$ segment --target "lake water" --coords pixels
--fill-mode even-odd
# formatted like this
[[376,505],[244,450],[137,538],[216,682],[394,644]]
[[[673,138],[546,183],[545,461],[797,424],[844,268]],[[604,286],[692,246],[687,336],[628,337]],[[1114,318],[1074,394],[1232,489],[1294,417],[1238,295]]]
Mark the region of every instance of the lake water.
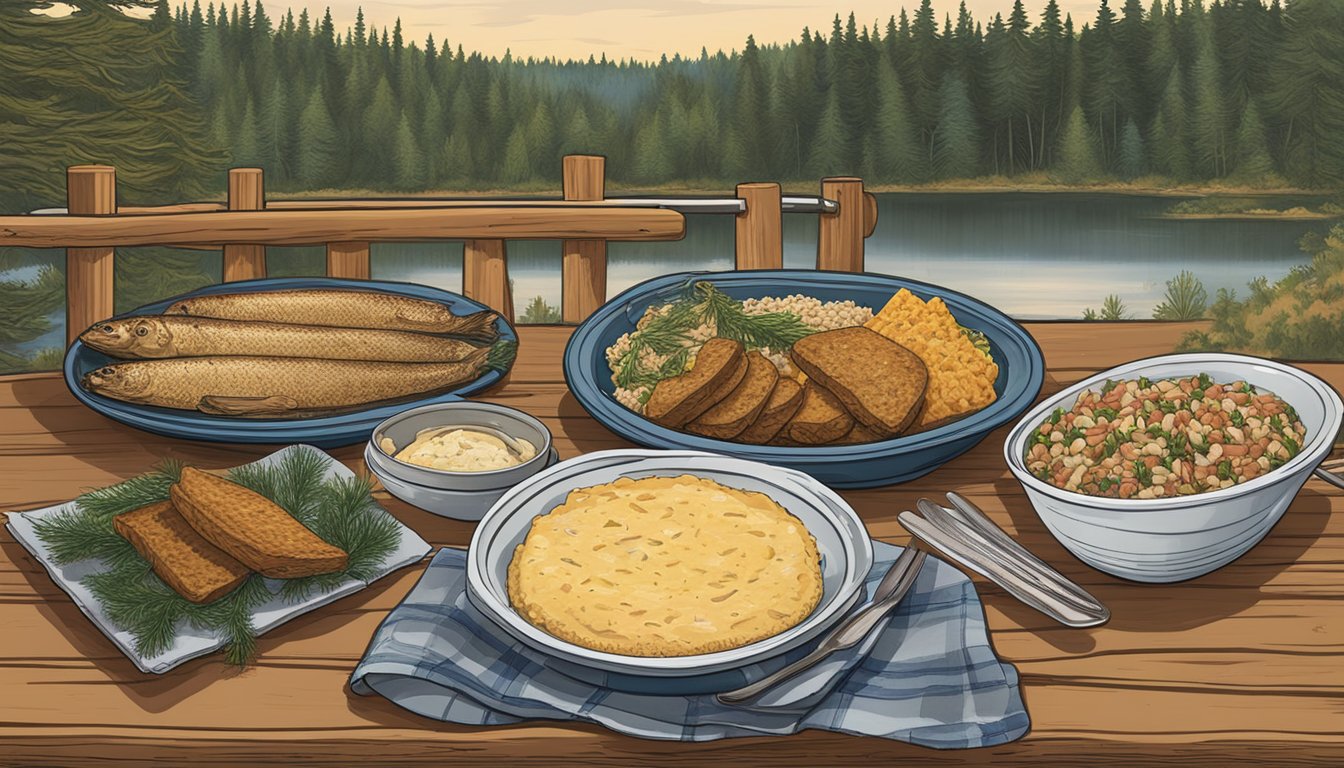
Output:
[[[1273,282],[1307,259],[1297,248],[1298,237],[1324,224],[1267,220],[1243,221],[1165,220],[1157,216],[1178,200],[1170,198],[1087,193],[983,193],[951,194],[879,193],[879,222],[866,245],[866,269],[938,284],[976,297],[1020,319],[1078,318],[1113,292],[1121,297],[1134,317],[1147,318],[1163,296],[1166,281],[1186,268],[1202,279],[1211,299],[1219,288],[1235,289],[1244,296],[1246,283],[1261,274]],[[609,246],[608,297],[646,279],[673,272],[732,267],[734,235],[731,215],[688,216],[686,237],[682,241],[661,243],[614,243]],[[462,251],[461,243],[384,243],[373,245],[372,270],[374,278],[422,283],[460,292]],[[561,300],[560,243],[513,241],[507,246],[518,318],[537,295],[556,308]],[[810,269],[815,263],[817,224],[816,215],[785,215],[785,267]],[[278,249],[270,249],[271,275],[320,274],[325,267],[322,248]],[[32,261],[0,274],[0,280],[33,279],[38,263],[62,264],[58,251],[32,251]],[[23,353],[63,344],[63,317],[53,316],[58,325],[41,338],[0,350]]]
[[[977,297],[1021,319],[1079,318],[1087,307],[1099,308],[1107,294],[1118,294],[1135,317],[1148,318],[1163,296],[1166,281],[1186,268],[1203,280],[1211,301],[1219,288],[1235,289],[1244,296],[1247,282],[1262,274],[1272,282],[1307,260],[1295,243],[1314,224],[1268,220],[1228,221],[1165,220],[1157,217],[1176,199],[1127,195],[1040,193],[941,194],[879,193],[879,224],[866,245],[866,269],[942,285]],[[732,217],[705,215],[688,217],[686,238],[668,243],[614,243],[609,246],[608,298],[645,279],[672,272],[732,268],[734,236]],[[379,278],[419,282],[460,290],[462,247],[458,244],[375,244],[372,272]],[[518,317],[535,295],[558,307],[561,298],[559,244],[554,242],[510,242],[509,265]],[[785,216],[785,267],[809,268],[815,265],[817,219],[809,214]]]

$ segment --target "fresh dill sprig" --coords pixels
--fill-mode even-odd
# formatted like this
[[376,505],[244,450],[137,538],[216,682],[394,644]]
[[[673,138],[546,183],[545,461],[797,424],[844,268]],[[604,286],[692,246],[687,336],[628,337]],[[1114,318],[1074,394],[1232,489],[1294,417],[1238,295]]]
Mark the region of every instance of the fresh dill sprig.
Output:
[[[256,635],[251,617],[256,608],[274,597],[262,575],[254,574],[228,594],[206,605],[192,604],[157,577],[146,560],[113,529],[112,519],[118,515],[168,498],[168,488],[179,478],[182,465],[166,462],[153,472],[80,497],[72,508],[35,522],[36,533],[51,550],[54,562],[61,565],[93,559],[101,560],[105,568],[82,579],[111,621],[132,635],[137,652],[150,658],[169,649],[183,624],[214,633],[224,641],[226,661],[242,667],[255,655]],[[231,471],[228,478],[271,499],[323,539],[349,553],[347,566],[342,572],[282,581],[280,596],[295,602],[334,588],[349,578],[369,582],[400,542],[400,525],[371,499],[372,480],[366,478],[324,478],[331,460],[311,448],[292,449],[279,464],[242,466]]]

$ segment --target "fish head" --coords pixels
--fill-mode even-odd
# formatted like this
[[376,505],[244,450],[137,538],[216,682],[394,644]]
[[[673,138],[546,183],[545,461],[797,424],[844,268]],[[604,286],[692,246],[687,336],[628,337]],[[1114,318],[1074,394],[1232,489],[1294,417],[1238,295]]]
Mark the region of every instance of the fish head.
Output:
[[81,342],[97,350],[114,356],[132,352],[138,357],[168,357],[174,354],[172,333],[161,319],[151,316],[143,316],[104,321],[97,324],[85,331],[80,337]]
[[138,375],[137,371],[126,366],[113,364],[101,367],[85,374],[81,382],[85,389],[94,393],[123,400],[139,400],[146,394],[150,383],[149,376]]

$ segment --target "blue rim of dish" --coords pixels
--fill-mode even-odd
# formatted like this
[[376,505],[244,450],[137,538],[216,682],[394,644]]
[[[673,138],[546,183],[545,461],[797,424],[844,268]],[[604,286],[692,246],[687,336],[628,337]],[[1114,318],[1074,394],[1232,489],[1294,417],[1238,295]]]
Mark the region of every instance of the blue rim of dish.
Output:
[[[241,419],[167,408],[127,403],[86,391],[79,382],[86,372],[109,363],[124,362],[91,349],[77,339],[68,348],[63,365],[64,382],[78,401],[99,413],[123,424],[158,434],[201,441],[237,443],[273,443],[312,442],[323,448],[356,443],[366,439],[377,424],[404,410],[424,405],[453,402],[497,384],[508,371],[490,371],[456,390],[424,398],[408,400],[332,416],[294,419]],[[313,277],[292,277],[231,282],[212,285],[115,315],[112,320],[138,315],[158,315],[175,302],[198,296],[234,293],[254,293],[296,289],[329,289],[373,291],[440,302],[459,316],[492,309],[459,294],[429,286],[401,282]],[[496,322],[500,341],[519,341],[515,330],[501,315]]]
[[[811,270],[689,271],[650,279],[628,289],[612,299],[578,327],[569,340],[564,355],[564,373],[570,391],[593,418],[626,439],[648,446],[714,451],[767,462],[784,460],[795,466],[891,457],[895,451],[906,454],[972,437],[979,439],[1016,418],[1034,402],[1044,381],[1045,366],[1042,351],[1026,329],[1000,311],[968,295],[936,285],[879,273],[834,273]],[[773,281],[787,293],[808,293],[809,288],[890,288],[893,294],[904,287],[926,300],[939,296],[962,325],[982,332],[1000,349],[1017,353],[1028,366],[1026,371],[1015,370],[1007,377],[1001,365],[996,402],[961,419],[927,431],[864,444],[798,447],[749,445],[700,437],[660,426],[625,408],[611,395],[612,383],[599,381],[592,374],[593,361],[587,355],[605,351],[597,348],[599,335],[624,314],[632,326],[647,307],[670,300],[691,283],[702,279],[727,288],[737,282]]]

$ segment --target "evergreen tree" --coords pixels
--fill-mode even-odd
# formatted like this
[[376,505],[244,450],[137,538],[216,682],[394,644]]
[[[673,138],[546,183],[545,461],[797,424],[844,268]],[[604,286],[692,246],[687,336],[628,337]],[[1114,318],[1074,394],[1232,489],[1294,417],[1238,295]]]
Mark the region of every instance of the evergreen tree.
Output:
[[1164,90],[1152,131],[1150,145],[1151,167],[1159,173],[1179,181],[1191,178],[1192,171],[1187,144],[1186,121],[1180,74],[1177,68],[1173,67]]
[[257,115],[254,106],[253,100],[249,98],[235,137],[232,154],[234,163],[250,166],[258,166],[264,163]]
[[381,181],[385,183],[389,180],[387,170],[395,167],[393,154],[391,150],[397,128],[398,112],[388,77],[382,76],[374,89],[371,102],[364,113],[362,129],[358,146],[362,148],[356,161],[359,181],[374,185]]
[[1344,4],[1334,0],[1289,0],[1283,11],[1283,43],[1275,62],[1275,88],[1269,93],[1285,152],[1283,163],[1289,177],[1305,184],[1342,186],[1344,182],[1344,107]]
[[1231,177],[1237,180],[1252,183],[1273,177],[1274,171],[1267,144],[1265,128],[1255,101],[1250,99],[1241,117],[1235,140],[1235,159],[1231,169]]
[[340,150],[336,128],[328,111],[324,92],[320,86],[317,90],[311,93],[301,115],[297,145],[296,172],[298,182],[305,189],[323,189],[334,185],[338,180],[338,155]]
[[1142,137],[1133,118],[1127,120],[1121,133],[1117,171],[1120,177],[1128,180],[1133,179],[1143,174],[1145,161],[1145,150]]
[[919,151],[913,128],[909,121],[909,111],[903,90],[897,80],[894,67],[884,53],[878,67],[877,84],[877,96],[878,104],[871,147],[872,165],[877,181],[911,182],[924,179],[925,173],[922,164],[923,154]]
[[525,126],[518,126],[510,133],[506,147],[500,177],[505,183],[521,183],[530,180],[532,173],[531,161],[528,155],[528,144]]
[[938,178],[968,178],[976,176],[979,171],[979,137],[965,82],[959,75],[948,74],[944,79],[939,95],[940,106],[934,138],[933,169]]
[[1190,106],[1187,113],[1195,172],[1198,176],[1208,178],[1222,176],[1226,171],[1227,140],[1222,95],[1209,20],[1199,5],[1184,14],[1194,16],[1193,24],[1194,46],[1190,71]]
[[393,155],[395,172],[395,182],[397,187],[404,190],[411,190],[423,188],[425,175],[421,153],[407,114],[402,112],[396,130]]
[[1056,174],[1063,180],[1069,183],[1078,183],[1086,180],[1098,178],[1101,174],[1098,149],[1094,138],[1087,124],[1080,107],[1075,107],[1071,113],[1064,129],[1061,139],[1060,158],[1055,170]]
[[827,96],[826,106],[821,116],[810,148],[808,166],[812,176],[829,176],[841,174],[844,170],[845,159],[849,154],[846,142],[846,133],[840,112],[838,92],[833,89]]

